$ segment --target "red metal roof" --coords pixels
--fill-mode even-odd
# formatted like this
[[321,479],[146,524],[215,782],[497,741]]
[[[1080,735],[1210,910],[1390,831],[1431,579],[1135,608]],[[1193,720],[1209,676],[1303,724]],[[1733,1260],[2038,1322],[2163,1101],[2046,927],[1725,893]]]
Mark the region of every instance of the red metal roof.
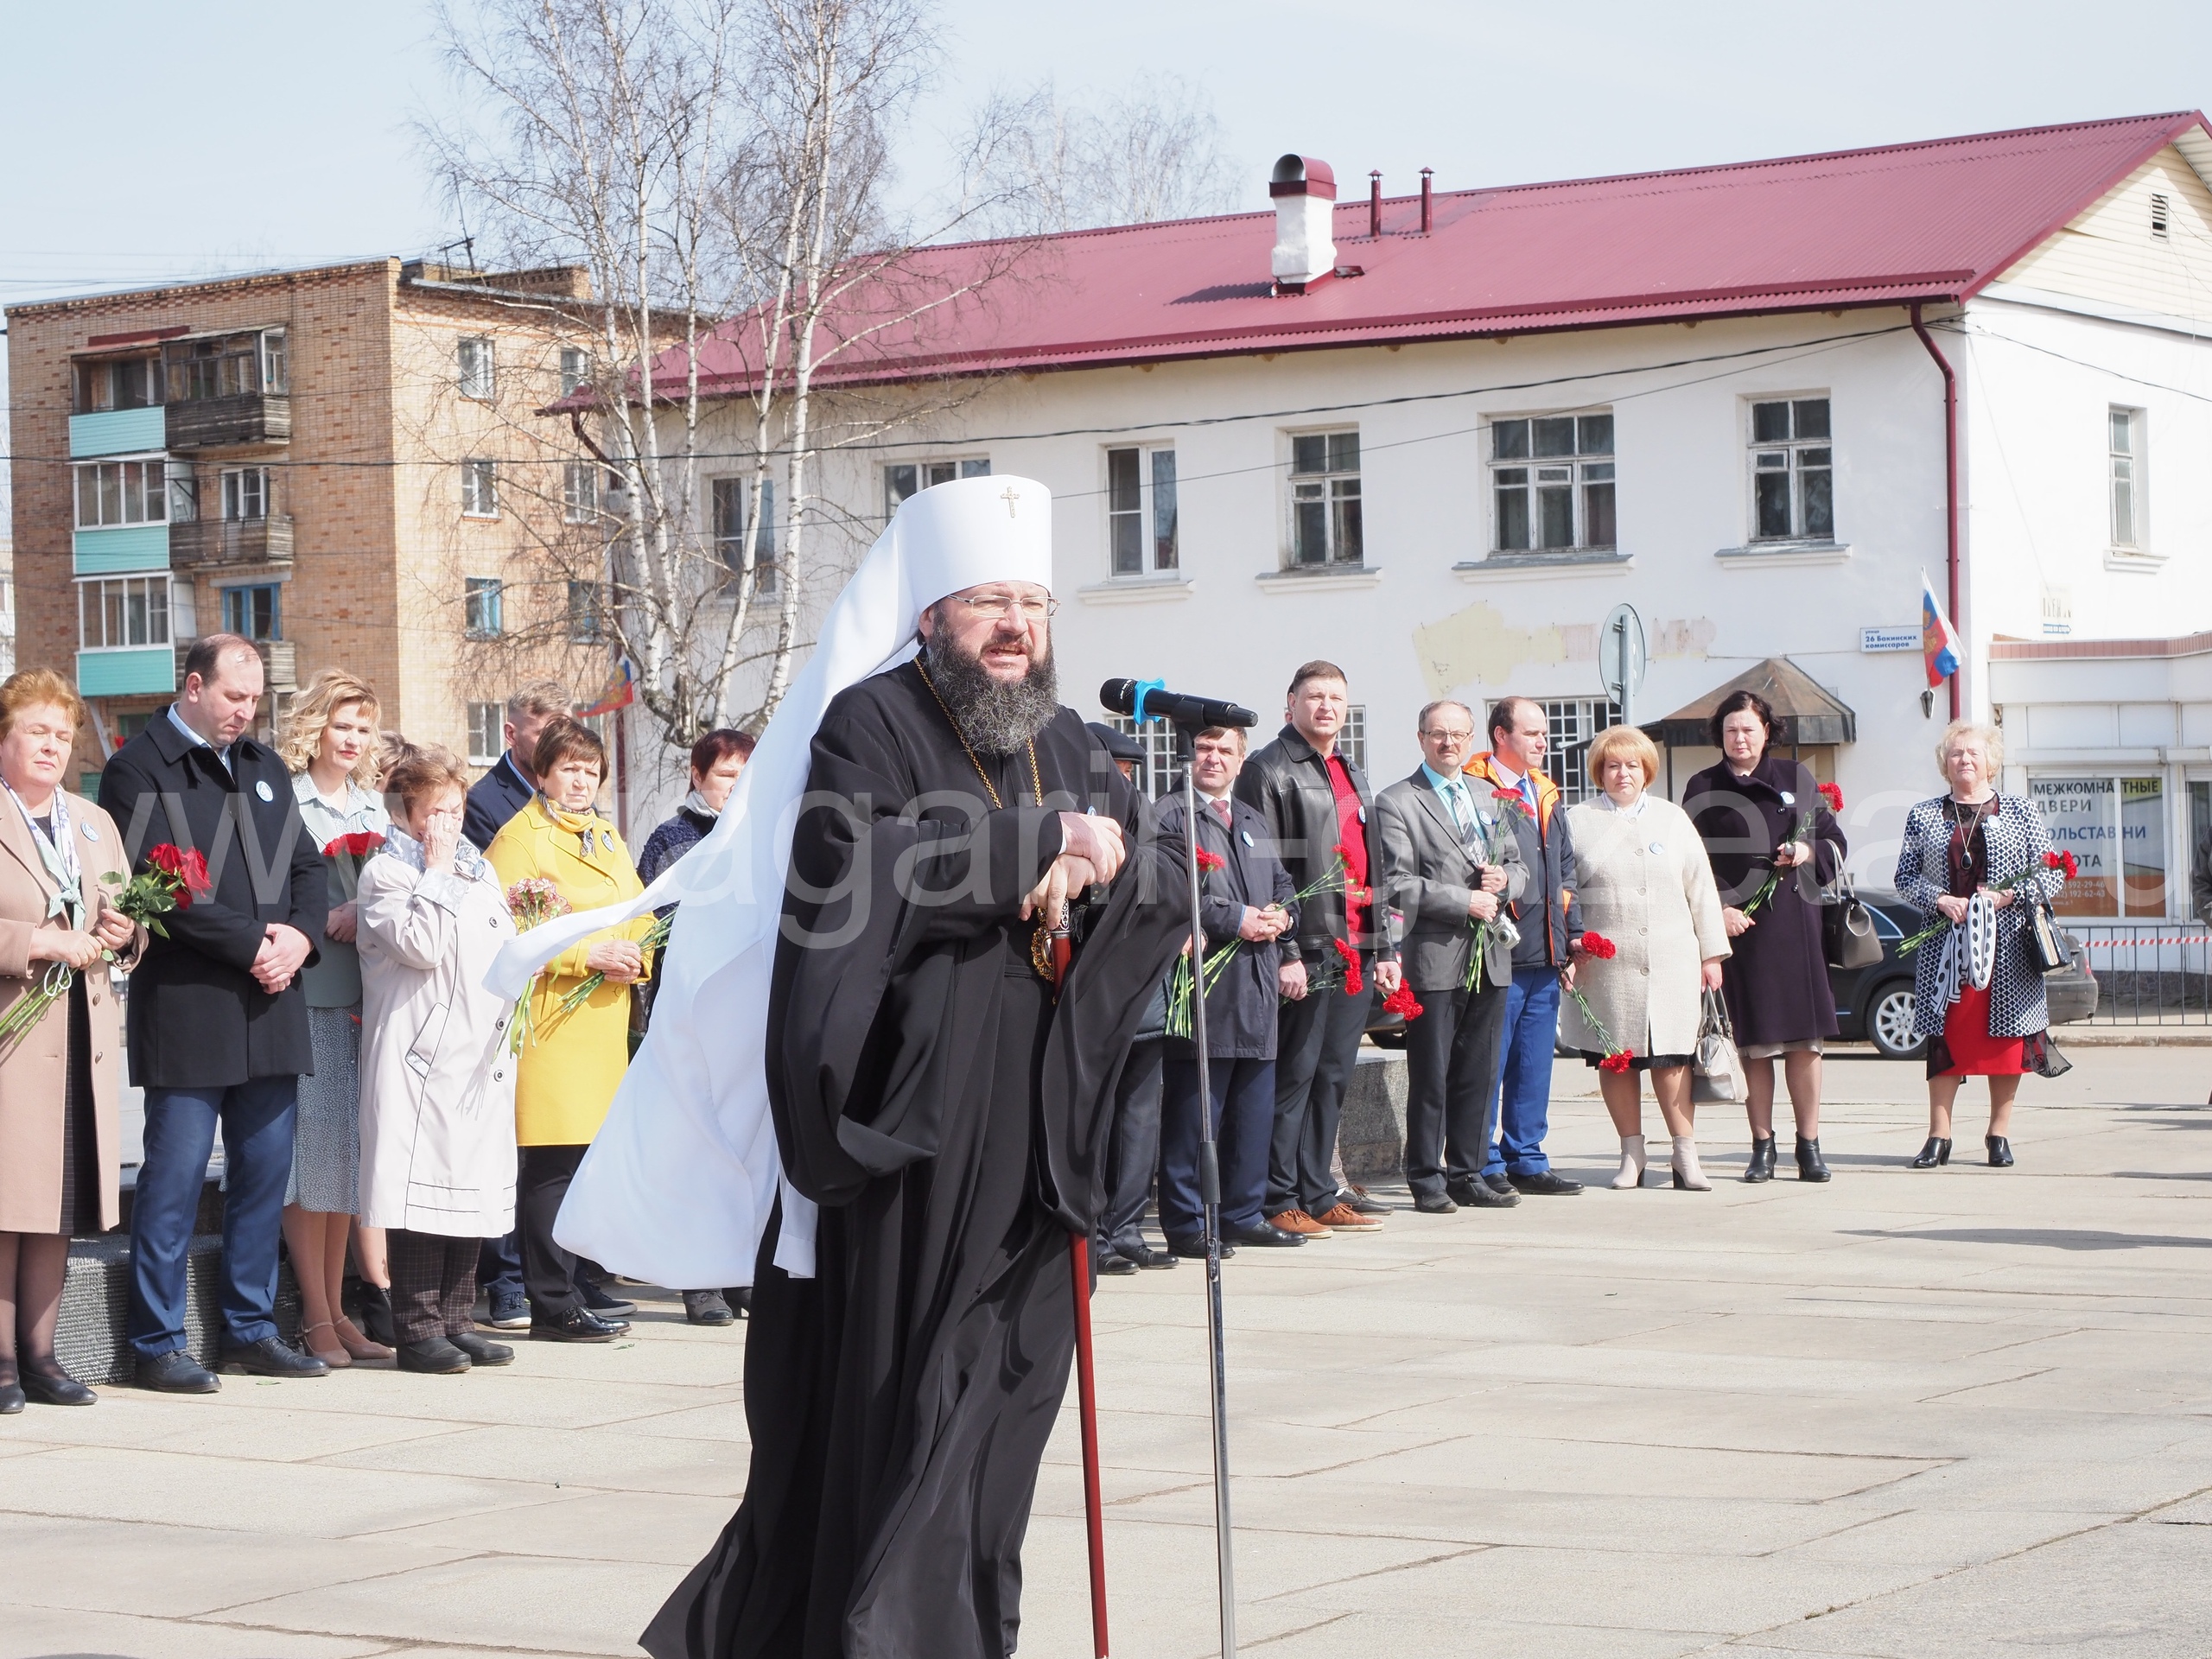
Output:
[[[977,293],[831,359],[817,385],[959,373],[1055,369],[1766,313],[1962,299],[1979,290],[2177,137],[2212,140],[2202,114],[2183,111],[1667,172],[1437,194],[1432,233],[1420,235],[1417,197],[1387,200],[1382,237],[1370,237],[1367,201],[1339,202],[1334,220],[1338,265],[1363,271],[1278,297],[1268,281],[1275,218],[1265,212],[1073,232],[1021,243],[963,243],[924,251],[906,264],[899,285],[904,293],[944,292],[992,265],[1012,265]],[[702,388],[739,391],[752,378],[728,325],[702,353]],[[683,379],[680,355],[662,372]]]

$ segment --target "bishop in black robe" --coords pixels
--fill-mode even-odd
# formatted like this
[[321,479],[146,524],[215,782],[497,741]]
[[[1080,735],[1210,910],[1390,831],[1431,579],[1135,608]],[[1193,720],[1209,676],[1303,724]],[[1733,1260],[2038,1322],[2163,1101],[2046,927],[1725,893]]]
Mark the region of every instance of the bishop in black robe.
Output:
[[[815,1278],[793,1278],[775,1266],[781,1207],[761,1244],[743,1377],[753,1458],[743,1506],[641,1638],[654,1659],[1001,1659],[1017,1644],[1021,1546],[1039,1464],[1069,1375],[1074,1337],[1070,1236],[1093,1232],[1115,1082],[1144,1006],[1188,930],[1179,849],[1152,837],[1146,804],[1073,711],[1062,706],[1027,747],[971,753],[915,662],[839,693],[815,735],[808,794],[797,824],[769,1005],[767,1079],[779,1150],[791,1184],[819,1205]],[[1058,995],[1032,963],[1036,921],[1017,912],[1062,849],[1061,810],[1094,810],[1121,821],[1129,852]]]

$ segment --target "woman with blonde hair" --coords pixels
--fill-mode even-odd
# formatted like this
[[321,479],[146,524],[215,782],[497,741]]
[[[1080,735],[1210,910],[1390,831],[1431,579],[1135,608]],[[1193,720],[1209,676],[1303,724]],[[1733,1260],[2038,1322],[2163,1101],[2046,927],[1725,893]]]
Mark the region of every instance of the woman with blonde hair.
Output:
[[66,1373],[55,1356],[55,1336],[72,1236],[112,1230],[119,1221],[120,1023],[110,967],[129,968],[144,944],[145,933],[104,900],[104,879],[130,874],[121,837],[109,815],[61,787],[83,709],[76,692],[62,677],[45,669],[17,672],[0,685],[0,1013],[16,1014],[24,997],[69,982],[29,1029],[0,1049],[0,1414],[22,1411],[28,1398],[59,1407],[94,1404],[93,1391]]
[[[292,772],[301,819],[324,854],[331,909],[316,959],[302,970],[315,1071],[300,1078],[293,1166],[283,1213],[283,1234],[302,1300],[302,1342],[333,1368],[389,1357],[390,1312],[382,1239],[357,1231],[359,1159],[359,1087],[362,985],[357,950],[357,890],[361,864],[389,830],[389,820],[375,785],[379,740],[378,694],[365,682],[340,670],[327,670],[295,698],[277,750]],[[349,1235],[363,1286],[365,1334],[346,1317],[340,1302]]]
[[1560,1037],[1600,1071],[1599,1088],[1621,1141],[1622,1160],[1613,1187],[1640,1187],[1646,1165],[1639,1073],[1647,1071],[1672,1141],[1671,1176],[1677,1190],[1710,1191],[1695,1151],[1690,1068],[1699,1034],[1701,992],[1719,990],[1730,946],[1707,854],[1695,826],[1680,806],[1646,792],[1660,766],[1652,741],[1632,727],[1614,727],[1597,734],[1587,753],[1588,776],[1603,795],[1569,808],[1568,824],[1575,856],[1573,887],[1586,928],[1566,975],[1595,1017],[1595,1027],[1573,998],[1561,1010]]
[[1916,953],[1914,1030],[1929,1036],[1929,1136],[1910,1166],[1923,1170],[1948,1163],[1952,1147],[1952,1109],[1964,1077],[1987,1077],[1991,1105],[1986,1147],[1988,1165],[2004,1168],[2016,1162],[2009,1141],[2010,1115],[2022,1073],[2046,1065],[2049,1021],[2044,981],[2028,960],[2022,936],[2038,898],[2056,898],[2063,878],[2044,862],[2050,843],[2037,810],[2027,797],[1999,792],[2004,753],[2001,734],[1990,726],[1960,719],[1946,727],[1935,752],[1948,791],[1918,804],[1909,812],[1895,875],[1897,892],[1929,920],[1950,925]]

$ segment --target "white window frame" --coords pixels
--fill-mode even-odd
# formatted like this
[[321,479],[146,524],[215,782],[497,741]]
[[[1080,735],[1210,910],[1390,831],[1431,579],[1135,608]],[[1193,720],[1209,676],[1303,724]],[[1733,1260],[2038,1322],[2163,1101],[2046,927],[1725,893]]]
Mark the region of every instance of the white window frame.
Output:
[[570,578],[567,582],[566,637],[570,643],[594,644],[604,640],[607,632],[601,584],[595,581]]
[[[710,537],[716,556],[734,579],[742,571],[744,557],[746,515],[751,509],[755,476],[750,473],[721,475],[709,480],[707,496]],[[755,526],[753,543],[754,593],[771,594],[777,590],[779,568],[775,543],[775,484],[772,478],[763,480],[761,521]],[[736,521],[734,528],[729,520],[733,510]]]
[[461,397],[477,401],[492,402],[496,393],[496,359],[493,338],[487,336],[461,336],[456,342],[455,368],[457,390]]
[[[1282,565],[1286,570],[1357,569],[1365,568],[1363,511],[1363,456],[1357,427],[1338,427],[1283,432],[1285,474]],[[1300,509],[1318,507],[1321,541],[1319,558],[1307,558],[1304,527],[1312,521]],[[1300,471],[1301,464],[1318,459],[1319,467]],[[1340,446],[1349,441],[1349,466]],[[1319,442],[1323,447],[1318,454],[1304,447]]]
[[[1494,416],[1486,421],[1482,440],[1488,473],[1491,553],[1509,556],[1612,551],[1618,548],[1618,425],[1611,405]],[[1567,540],[1548,539],[1549,511],[1563,504],[1567,513]],[[1561,422],[1572,449],[1563,453],[1556,449]]]
[[1335,747],[1350,766],[1366,772],[1367,742],[1367,705],[1347,703],[1344,722],[1339,730]]
[[1561,791],[1561,806],[1598,799],[1602,791],[1588,779],[1586,763],[1587,747],[1599,732],[1621,723],[1620,705],[1607,699],[1568,698],[1565,699],[1538,699],[1547,716],[1548,737],[1546,769]]
[[1179,508],[1176,451],[1173,444],[1111,445],[1103,451],[1107,525],[1107,558],[1109,578],[1126,579],[1179,571]]
[[563,522],[573,524],[595,522],[599,509],[599,464],[589,461],[573,461],[564,463],[563,480]]
[[266,519],[269,516],[270,471],[265,466],[224,469],[220,474],[220,518],[226,522]]
[[557,359],[560,391],[563,397],[590,385],[594,378],[592,354],[588,348],[579,346],[563,346],[559,350]]
[[[171,645],[174,642],[170,575],[157,574],[93,576],[78,579],[78,647],[80,652],[143,650]],[[107,604],[111,588],[124,605],[122,625],[125,639],[111,641],[107,636]],[[130,629],[129,601],[135,589],[141,600],[145,638],[135,640],[127,638]],[[99,621],[98,642],[93,639],[86,607],[88,602],[95,607],[92,613]]]
[[[169,486],[174,467],[162,454],[111,458],[78,463],[72,469],[74,528],[85,531],[169,523]],[[90,502],[93,517],[86,518],[87,480],[92,480]]]
[[464,582],[464,632],[467,638],[478,639],[494,639],[504,636],[504,580],[498,577],[465,577]]
[[264,394],[289,395],[289,337],[284,328],[273,328],[263,331],[260,340],[262,391]]
[[[1780,543],[1835,544],[1837,539],[1833,398],[1826,390],[1764,394],[1744,398],[1745,437],[1746,444],[1746,544],[1770,545]],[[1788,528],[1780,533],[1766,531],[1762,525],[1762,480],[1778,478],[1786,480]],[[1777,407],[1785,410],[1789,435],[1778,438],[1759,438],[1760,410]],[[1801,436],[1801,428],[1809,424],[1800,410],[1820,405],[1827,432]],[[1811,524],[1813,505],[1821,487],[1826,488],[1827,525],[1824,531]]]
[[2139,556],[2149,549],[2147,529],[2146,411],[2140,408],[2114,404],[2107,407],[2107,543],[2114,553]]
[[992,475],[992,464],[988,455],[933,456],[884,463],[881,472],[887,524],[900,503],[922,489],[958,479]]
[[504,722],[505,708],[501,702],[469,702],[466,708],[467,763],[475,766],[489,766],[496,764],[505,750]]
[[464,518],[496,520],[499,516],[498,482],[498,463],[493,460],[473,459],[461,461],[461,513]]

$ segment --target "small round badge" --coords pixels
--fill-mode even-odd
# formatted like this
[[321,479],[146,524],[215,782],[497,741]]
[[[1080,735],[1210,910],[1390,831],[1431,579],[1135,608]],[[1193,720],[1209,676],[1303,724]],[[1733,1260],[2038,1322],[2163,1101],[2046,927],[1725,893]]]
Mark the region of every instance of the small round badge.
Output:
[[93,823],[87,821],[81,824],[82,834],[88,842],[98,842],[99,834],[97,827]]
[[1255,843],[1252,834],[1248,830],[1240,832],[1242,840],[1248,849],[1255,847]]
[[264,779],[257,782],[255,788],[258,798],[264,803],[273,803],[274,796],[270,784]]
[[1782,791],[1780,794],[1780,798],[1783,804],[1786,805],[1794,804],[1795,797],[1793,793],[1788,791]]
[[1663,855],[1665,849],[1662,843],[1656,841],[1649,844],[1648,851],[1656,855]]

